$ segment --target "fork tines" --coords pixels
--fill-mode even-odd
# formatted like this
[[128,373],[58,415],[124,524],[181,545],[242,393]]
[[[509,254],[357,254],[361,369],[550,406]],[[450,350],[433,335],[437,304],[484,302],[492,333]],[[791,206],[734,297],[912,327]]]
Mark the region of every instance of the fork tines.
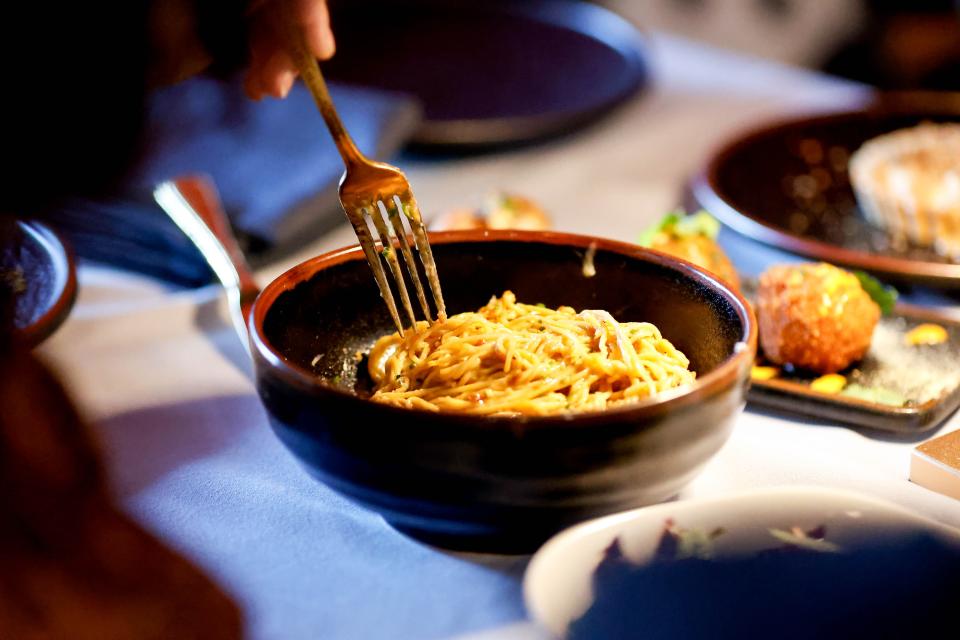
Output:
[[[426,319],[432,323],[432,314],[409,241],[412,236],[437,309],[437,316],[441,321],[446,318],[445,307],[432,253],[420,215],[412,195],[405,198],[395,195],[390,198],[381,198],[374,203],[361,208],[361,215],[350,217],[370,267],[373,271],[379,289],[399,333],[403,335],[404,331],[391,288],[383,268],[381,258],[387,263],[411,327],[415,326],[416,318],[405,283],[403,272],[396,254],[398,248],[402,253],[408,276],[412,282],[421,308]],[[374,238],[367,218],[372,222],[378,237]],[[409,233],[404,223],[404,218],[409,226]]]

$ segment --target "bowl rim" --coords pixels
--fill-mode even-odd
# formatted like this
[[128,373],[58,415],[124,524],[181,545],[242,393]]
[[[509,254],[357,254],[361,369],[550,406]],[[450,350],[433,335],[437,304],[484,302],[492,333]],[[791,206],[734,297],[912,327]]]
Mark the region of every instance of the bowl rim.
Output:
[[345,262],[366,260],[358,244],[339,248],[299,263],[278,276],[263,289],[254,302],[248,321],[251,351],[256,365],[260,361],[287,384],[304,391],[326,394],[343,401],[373,405],[389,414],[423,417],[423,422],[433,419],[454,419],[460,424],[489,429],[494,425],[554,426],[568,424],[582,425],[609,422],[612,416],[652,417],[697,402],[714,395],[739,378],[749,384],[749,372],[755,358],[758,336],[757,322],[753,309],[742,296],[713,274],[685,260],[631,243],[591,236],[549,231],[491,230],[481,229],[429,233],[431,244],[509,241],[559,245],[586,250],[592,247],[668,268],[717,292],[734,308],[742,327],[737,345],[744,344],[744,348],[735,348],[718,366],[689,385],[666,391],[631,404],[597,411],[555,414],[543,416],[486,416],[414,409],[375,403],[327,382],[322,378],[288,360],[269,344],[263,330],[263,324],[269,310],[278,297],[325,269]]
[[52,293],[48,300],[49,304],[40,316],[35,319],[28,325],[21,327],[14,327],[12,331],[15,339],[30,348],[36,347],[56,331],[66,319],[73,307],[77,297],[78,287],[75,258],[72,250],[59,233],[40,220],[29,218],[12,221],[26,237],[32,242],[41,248],[55,276]]

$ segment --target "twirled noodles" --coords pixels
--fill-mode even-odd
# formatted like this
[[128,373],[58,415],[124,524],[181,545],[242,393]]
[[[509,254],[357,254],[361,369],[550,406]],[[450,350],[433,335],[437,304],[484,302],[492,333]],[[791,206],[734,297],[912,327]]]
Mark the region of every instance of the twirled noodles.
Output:
[[371,350],[368,367],[375,384],[374,401],[404,407],[437,411],[489,415],[539,415],[591,411],[627,404],[694,381],[688,358],[663,337],[657,327],[650,323],[618,322],[607,311],[589,310],[578,312],[564,305],[555,310],[543,306],[518,303],[513,293],[508,291],[476,312],[459,313],[432,325],[422,321],[402,337],[396,333],[380,338]]

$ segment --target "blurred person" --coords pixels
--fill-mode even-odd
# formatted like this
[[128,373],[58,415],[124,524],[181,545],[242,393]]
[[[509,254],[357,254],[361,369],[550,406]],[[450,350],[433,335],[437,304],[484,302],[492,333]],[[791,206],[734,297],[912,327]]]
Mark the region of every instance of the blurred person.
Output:
[[670,31],[715,45],[790,64],[810,67],[886,89],[960,89],[960,0],[749,0],[595,0],[617,11],[642,26]]
[[[68,198],[108,195],[137,159],[146,98],[149,90],[208,70],[225,70],[245,65],[244,87],[251,99],[287,96],[297,71],[284,48],[283,16],[288,11],[303,28],[308,46],[318,58],[328,59],[336,50],[325,0],[142,0],[138,2],[8,3],[2,8],[4,24],[20,33],[1,41],[6,115],[0,122],[7,155],[5,188],[0,195],[0,214],[5,217],[41,216]],[[0,638],[236,638],[242,634],[241,612],[216,585],[119,511],[109,494],[100,454],[56,377],[11,337],[13,292],[0,285],[0,493]]]
[[212,69],[215,74],[246,65],[245,88],[250,98],[284,97],[292,86],[297,71],[284,49],[280,2],[285,3],[302,26],[310,48],[321,59],[332,57],[335,47],[325,0],[143,0],[120,3],[104,2],[60,3],[55,9],[44,3],[6,3],[2,10],[3,24],[25,26],[19,37],[0,40],[7,97],[0,128],[10,162],[0,210],[21,215],[42,212],[65,197],[107,194],[131,167],[136,157],[148,90]]
[[915,89],[948,90],[960,90],[960,3],[955,0],[915,0],[908,2],[893,0],[866,0],[867,17],[857,35],[839,48],[822,67],[827,72],[860,81],[888,90]]

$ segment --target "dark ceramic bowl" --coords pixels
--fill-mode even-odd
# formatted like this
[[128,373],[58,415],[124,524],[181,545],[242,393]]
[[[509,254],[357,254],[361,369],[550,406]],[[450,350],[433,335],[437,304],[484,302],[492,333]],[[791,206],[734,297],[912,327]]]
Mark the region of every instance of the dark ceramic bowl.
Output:
[[40,343],[56,330],[68,316],[75,300],[77,289],[75,265],[71,255],[58,235],[41,222],[0,218],[0,304],[11,304],[0,311],[0,331],[5,323],[12,321],[12,333],[16,340],[31,347]]
[[[531,551],[554,532],[587,518],[664,500],[676,494],[722,446],[743,406],[756,344],[756,323],[745,301],[708,274],[683,261],[628,244],[558,233],[469,231],[434,234],[431,239],[449,313],[475,310],[508,288],[522,301],[608,310],[620,321],[649,321],[689,357],[698,377],[694,385],[627,408],[570,416],[531,418],[490,418],[394,408],[369,401],[369,380],[357,371],[356,353],[366,351],[377,338],[394,330],[359,248],[351,247],[320,256],[291,269],[266,287],[253,306],[250,327],[258,390],[277,435],[315,478],[381,515],[394,527],[419,539],[451,548],[517,552]],[[583,256],[595,243],[595,277],[583,276]]]

